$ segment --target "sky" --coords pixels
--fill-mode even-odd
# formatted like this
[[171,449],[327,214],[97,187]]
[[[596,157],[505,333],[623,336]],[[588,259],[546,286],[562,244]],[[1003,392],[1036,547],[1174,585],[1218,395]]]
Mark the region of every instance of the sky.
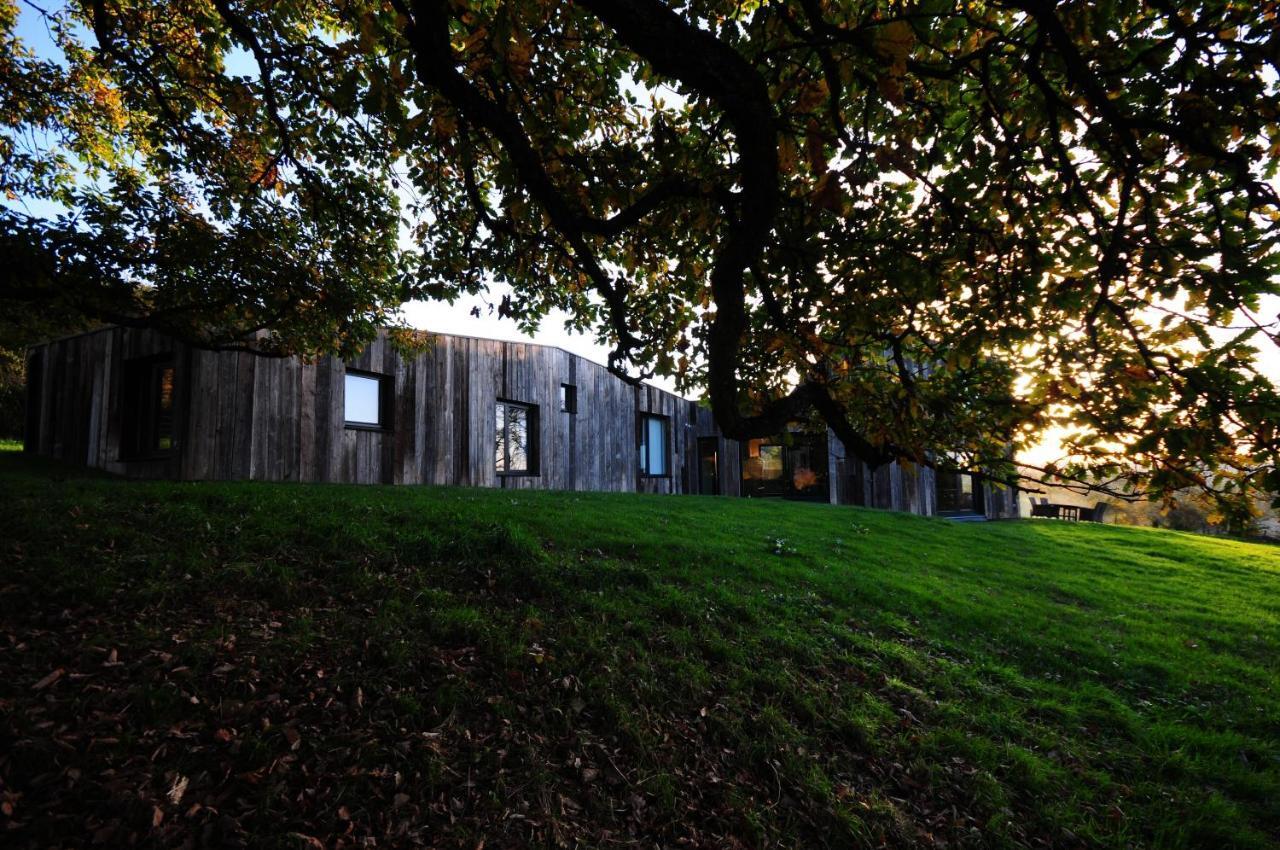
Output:
[[[437,332],[515,341],[530,341],[558,347],[600,363],[607,363],[608,348],[597,343],[593,337],[568,331],[565,326],[567,316],[556,311],[545,318],[534,335],[524,335],[513,320],[500,317],[486,305],[500,302],[503,292],[497,289],[483,297],[465,296],[453,304],[442,302],[409,302],[403,310],[406,321],[418,328]],[[58,52],[50,40],[39,15],[23,4],[20,13],[17,35],[31,48],[44,56]],[[1274,383],[1280,384],[1280,347],[1263,341],[1257,362],[1260,369]],[[1264,300],[1256,317],[1264,323],[1274,321],[1280,316],[1280,296],[1271,296]],[[1040,462],[1051,459],[1056,452],[1054,435],[1049,434],[1039,449],[1023,455],[1029,462]],[[674,393],[674,383],[668,379],[656,379],[651,382]],[[472,309],[480,307],[480,316],[472,316]]]

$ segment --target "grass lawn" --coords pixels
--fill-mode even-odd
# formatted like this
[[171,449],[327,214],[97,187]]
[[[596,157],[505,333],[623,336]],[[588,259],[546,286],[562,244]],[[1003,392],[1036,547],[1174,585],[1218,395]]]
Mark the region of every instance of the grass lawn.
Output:
[[20,848],[98,841],[108,846],[482,847],[1277,846],[1280,833],[1280,548],[1160,531],[1037,521],[965,524],[859,509],[766,501],[434,488],[124,482],[39,464],[7,450],[0,465],[0,846]]

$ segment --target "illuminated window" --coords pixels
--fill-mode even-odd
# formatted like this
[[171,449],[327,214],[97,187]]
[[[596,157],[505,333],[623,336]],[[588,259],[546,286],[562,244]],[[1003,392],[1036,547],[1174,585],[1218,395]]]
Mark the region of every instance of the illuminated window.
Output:
[[385,429],[390,427],[392,390],[391,377],[384,375],[348,371],[345,376],[344,389],[344,417],[347,427],[374,429]]

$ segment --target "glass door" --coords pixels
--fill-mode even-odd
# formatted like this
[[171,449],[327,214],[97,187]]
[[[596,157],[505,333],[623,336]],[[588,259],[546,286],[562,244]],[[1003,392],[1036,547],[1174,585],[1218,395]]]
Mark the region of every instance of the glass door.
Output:
[[719,476],[718,439],[714,437],[704,437],[698,439],[699,477],[699,488],[698,492],[702,495],[720,495]]

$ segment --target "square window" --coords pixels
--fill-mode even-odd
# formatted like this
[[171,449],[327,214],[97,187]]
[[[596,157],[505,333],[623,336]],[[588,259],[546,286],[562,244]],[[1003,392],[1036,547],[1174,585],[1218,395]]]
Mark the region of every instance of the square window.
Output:
[[639,465],[641,476],[658,477],[670,475],[669,462],[668,423],[667,417],[643,413],[640,418]]
[[391,421],[391,404],[392,390],[389,376],[367,373],[348,371],[345,376],[344,385],[344,420],[348,427],[372,429],[389,429]]
[[495,452],[496,471],[503,475],[538,475],[538,406],[498,400],[496,407]]
[[577,389],[576,385],[568,384],[561,384],[560,391],[560,411],[574,414],[578,413],[577,396]]

